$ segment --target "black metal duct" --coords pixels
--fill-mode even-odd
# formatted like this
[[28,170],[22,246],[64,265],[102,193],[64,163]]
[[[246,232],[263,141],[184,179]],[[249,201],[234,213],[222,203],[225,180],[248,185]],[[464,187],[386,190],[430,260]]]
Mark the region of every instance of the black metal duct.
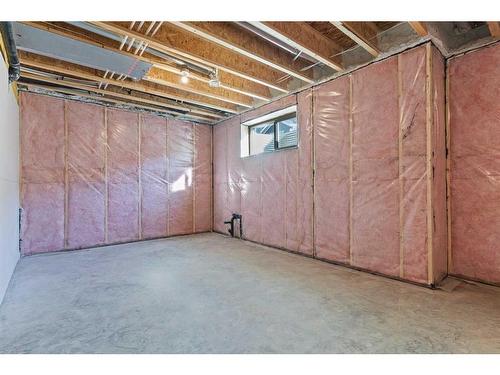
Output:
[[20,65],[14,38],[12,22],[0,22],[0,33],[2,34],[3,44],[5,45],[6,51],[9,67],[9,83],[16,81],[20,78]]

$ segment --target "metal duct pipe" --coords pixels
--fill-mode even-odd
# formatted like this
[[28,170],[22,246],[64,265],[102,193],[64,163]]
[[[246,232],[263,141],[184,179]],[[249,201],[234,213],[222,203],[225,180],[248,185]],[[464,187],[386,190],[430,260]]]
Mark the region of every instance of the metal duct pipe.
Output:
[[[213,71],[209,68],[196,65],[190,63],[151,48],[152,47],[148,47],[144,50],[151,54],[166,60],[182,66],[188,66],[190,70],[195,71],[199,73],[207,75]],[[86,22],[78,21],[67,21],[67,23],[97,34],[113,40],[122,42],[123,40],[120,36],[102,29]],[[162,23],[160,22],[151,35],[154,35],[158,28]]]
[[6,50],[7,58],[9,66],[9,83],[16,81],[20,78],[20,65],[16,47],[14,37],[12,22],[0,22],[0,31],[2,35],[3,42],[5,46]]

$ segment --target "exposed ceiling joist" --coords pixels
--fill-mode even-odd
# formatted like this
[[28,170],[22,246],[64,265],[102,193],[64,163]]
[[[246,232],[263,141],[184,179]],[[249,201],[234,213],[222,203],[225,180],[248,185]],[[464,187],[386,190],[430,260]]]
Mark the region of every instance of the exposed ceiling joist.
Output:
[[272,68],[299,79],[309,84],[314,82],[311,76],[300,71],[300,67],[293,59],[290,55],[286,55],[276,48],[249,35],[245,39],[245,32],[223,22],[169,22],[177,27],[210,41],[237,53],[250,58],[260,63],[267,65]]
[[347,22],[331,21],[332,24],[343,33],[368,52],[373,56],[376,57],[381,53],[377,46],[375,42],[372,40],[376,35],[367,28],[362,29],[361,23]]
[[[168,64],[157,57],[153,56],[139,56],[119,49],[119,43],[115,43],[95,34],[92,39],[80,33],[76,35],[76,30],[81,30],[71,25],[64,24],[68,29],[53,26],[45,23],[29,22],[23,22],[23,23],[61,35],[74,38],[78,40],[93,44],[107,50],[118,52],[125,55],[131,56],[139,60],[151,63],[154,67],[174,73],[180,77],[182,74],[181,69],[173,65]],[[269,101],[273,98],[268,93],[267,87],[254,83],[228,73],[219,71],[219,79],[221,83],[220,88],[226,90],[236,93],[235,100],[239,94],[260,100]],[[191,78],[208,84],[209,78],[192,71]]]
[[179,83],[178,75],[153,67],[142,80],[152,82],[165,86],[188,92],[213,99],[222,101],[247,108],[252,108],[252,101],[250,100],[233,99],[222,94],[223,88],[210,88],[208,85],[195,80],[191,81],[188,83]]
[[487,22],[488,26],[491,36],[495,37],[496,38],[500,38],[500,22],[489,21],[491,22]]
[[107,90],[100,89],[82,84],[56,79],[22,71],[20,76],[23,78],[49,83],[61,86],[65,86],[109,96],[125,99],[131,101],[135,101],[156,106],[177,110],[188,113],[192,113],[215,118],[223,118],[224,116],[216,114],[203,110],[191,108],[174,104],[166,103],[165,102],[147,99],[128,94],[121,93]]
[[149,106],[142,104],[133,103],[129,101],[124,101],[102,96],[97,96],[84,93],[80,91],[69,89],[62,87],[57,87],[49,86],[37,83],[20,83],[30,88],[40,88],[49,91],[62,93],[74,96],[86,98],[95,100],[95,101],[112,103],[132,107],[139,108],[166,114],[171,115],[175,117],[184,117],[188,119],[190,118],[204,121],[205,122],[212,122],[216,120],[211,120],[205,117],[187,113],[188,114],[183,114],[173,111],[167,110],[167,109]]
[[148,45],[160,51],[178,56],[180,58],[185,58],[210,67],[222,70],[237,76],[268,87],[284,93],[290,92],[284,86],[276,83],[271,79],[262,74],[258,74],[254,69],[250,70],[241,66],[241,59],[231,60],[231,61],[224,59],[222,55],[212,46],[208,51],[212,56],[212,58],[202,57],[202,54],[194,55],[194,52],[180,46],[173,47],[171,41],[182,42],[181,38],[173,38],[169,41],[167,36],[165,36],[161,28],[154,38],[148,37],[124,27],[113,23],[92,21],[91,23],[101,28],[114,33],[148,43]]
[[58,61],[47,57],[33,55],[22,52],[20,55],[20,60],[23,65],[39,68],[67,75],[71,75],[96,82],[100,82],[138,91],[172,100],[200,105],[205,107],[212,108],[218,111],[222,111],[230,113],[238,113],[237,108],[232,105],[217,105],[212,102],[200,101],[189,97],[189,95],[185,96],[179,96],[161,89],[151,87],[145,82],[120,81],[116,79],[106,78],[86,71],[86,67],[74,68],[74,65],[67,64],[63,67]]
[[341,62],[334,56],[341,52],[337,44],[327,37],[320,34],[306,23],[302,22],[248,22],[251,24],[272,36],[290,45],[329,67],[337,71],[343,70]]
[[[219,72],[219,81],[220,83],[219,88],[224,90],[251,98],[260,100],[268,102],[272,100],[272,96],[268,95],[264,95],[254,91],[249,91],[246,85],[240,85],[243,87],[240,89],[235,85],[227,84],[228,80],[236,78],[237,77],[228,77],[228,74],[222,73],[224,72]],[[168,72],[173,73],[179,76],[183,75],[182,74],[182,70],[180,68],[170,65],[161,63],[154,60],[151,60],[153,64],[153,69],[159,69]],[[210,80],[208,77],[195,73],[191,73],[190,78],[208,85]],[[240,98],[240,102],[243,103],[243,102]]]
[[428,31],[426,26],[424,22],[410,21],[409,24],[417,34],[423,37],[427,36],[428,35]]

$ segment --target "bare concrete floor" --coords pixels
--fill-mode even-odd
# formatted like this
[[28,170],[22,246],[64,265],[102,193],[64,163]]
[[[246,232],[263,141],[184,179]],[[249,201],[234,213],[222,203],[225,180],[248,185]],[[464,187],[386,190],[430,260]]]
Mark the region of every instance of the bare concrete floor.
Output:
[[500,288],[461,283],[451,292],[427,289],[355,271],[214,234],[204,234],[79,251],[42,255],[23,258],[18,265],[3,304],[0,308],[0,352],[7,353],[375,353],[500,352]]

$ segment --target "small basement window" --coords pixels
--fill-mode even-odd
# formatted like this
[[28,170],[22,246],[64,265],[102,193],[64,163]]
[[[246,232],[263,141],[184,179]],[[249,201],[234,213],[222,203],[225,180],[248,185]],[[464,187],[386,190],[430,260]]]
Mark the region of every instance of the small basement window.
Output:
[[241,157],[243,157],[295,147],[298,145],[298,126],[297,121],[296,106],[292,106],[278,111],[273,112],[241,124]]

